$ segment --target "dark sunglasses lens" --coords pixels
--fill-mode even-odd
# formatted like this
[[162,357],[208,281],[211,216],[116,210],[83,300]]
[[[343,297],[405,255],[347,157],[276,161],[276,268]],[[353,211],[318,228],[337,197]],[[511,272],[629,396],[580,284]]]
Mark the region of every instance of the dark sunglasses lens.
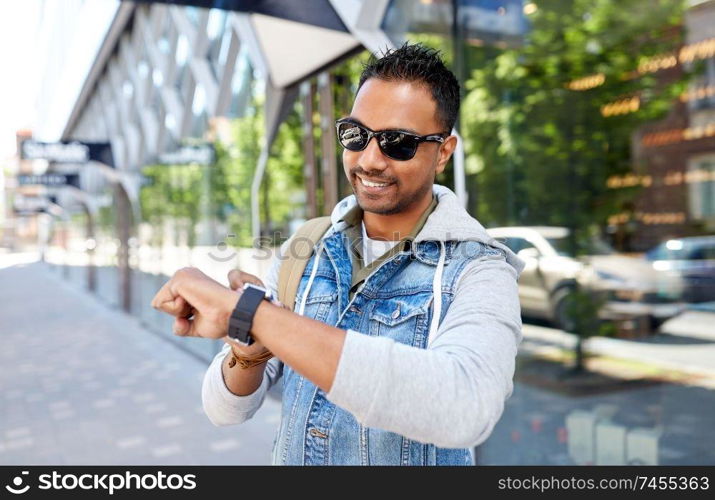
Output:
[[351,151],[360,151],[364,149],[367,143],[368,135],[367,131],[358,125],[350,123],[341,123],[338,128],[338,140],[343,147]]
[[416,138],[410,135],[394,131],[396,132],[383,132],[379,137],[379,145],[384,154],[394,159],[403,161],[408,160],[414,157],[418,144]]

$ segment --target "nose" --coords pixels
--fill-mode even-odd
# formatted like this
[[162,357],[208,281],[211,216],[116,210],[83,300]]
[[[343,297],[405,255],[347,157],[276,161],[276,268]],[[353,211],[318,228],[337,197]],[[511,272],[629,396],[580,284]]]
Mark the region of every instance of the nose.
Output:
[[388,159],[380,150],[377,137],[371,137],[365,149],[360,154],[358,163],[365,171],[378,170],[384,170],[388,164]]

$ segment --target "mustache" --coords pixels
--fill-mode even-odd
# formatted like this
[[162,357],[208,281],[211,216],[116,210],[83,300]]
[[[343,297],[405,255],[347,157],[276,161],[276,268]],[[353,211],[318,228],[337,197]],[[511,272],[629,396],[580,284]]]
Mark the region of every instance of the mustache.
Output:
[[395,179],[386,178],[378,175],[371,175],[368,173],[361,170],[353,170],[351,173],[352,176],[356,176],[359,175],[375,181],[378,182],[392,183],[396,183]]

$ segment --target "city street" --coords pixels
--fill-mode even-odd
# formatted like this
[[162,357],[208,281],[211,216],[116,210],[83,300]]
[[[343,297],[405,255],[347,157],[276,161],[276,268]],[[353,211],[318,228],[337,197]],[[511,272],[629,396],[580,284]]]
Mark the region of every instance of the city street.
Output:
[[[279,403],[269,397],[252,420],[240,426],[218,428],[212,425],[201,409],[201,385],[206,363],[147,330],[133,317],[107,307],[94,296],[65,283],[44,264],[31,261],[37,257],[30,255],[0,255],[0,362],[3,367],[0,376],[0,464],[99,464],[268,464],[275,430],[279,420]],[[29,263],[6,267],[10,264],[24,261]]]
[[[37,253],[0,254],[0,299],[2,306],[0,358],[3,368],[0,378],[0,464],[268,464],[281,406],[270,396],[253,419],[241,426],[216,428],[202,412],[200,390],[206,362],[146,328],[135,318],[108,306],[95,296],[60,278],[58,271],[38,261]],[[715,463],[715,441],[710,431],[715,410],[715,339],[707,326],[713,314],[696,311],[670,321],[663,332],[643,340],[595,338],[588,342],[587,351],[603,361],[586,381],[592,385],[575,385],[562,375],[563,365],[544,361],[556,353],[568,352],[575,345],[573,336],[552,328],[525,323],[513,394],[491,437],[478,449],[479,464],[651,463],[672,464]]]
[[516,464],[553,465],[586,464],[615,465],[621,464],[684,465],[715,463],[715,437],[711,431],[715,407],[715,314],[701,311],[689,311],[664,323],[659,332],[643,339],[593,338],[586,341],[585,350],[590,358],[588,372],[579,376],[568,372],[561,363],[546,361],[562,359],[571,354],[576,342],[575,336],[550,327],[524,322],[524,338],[520,347],[514,392],[505,405],[505,410],[492,435],[479,449],[480,463],[499,465]]

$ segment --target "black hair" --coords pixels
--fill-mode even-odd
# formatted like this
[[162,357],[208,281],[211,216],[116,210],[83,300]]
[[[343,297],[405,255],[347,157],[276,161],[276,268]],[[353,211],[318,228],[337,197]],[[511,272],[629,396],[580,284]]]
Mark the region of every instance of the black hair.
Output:
[[440,52],[422,45],[405,43],[400,48],[387,50],[378,58],[372,55],[364,67],[359,80],[358,92],[367,79],[374,78],[386,81],[404,81],[413,82],[424,85],[429,89],[437,107],[438,118],[446,133],[451,133],[457,119],[460,105],[460,87],[457,78],[445,65],[440,56]]

